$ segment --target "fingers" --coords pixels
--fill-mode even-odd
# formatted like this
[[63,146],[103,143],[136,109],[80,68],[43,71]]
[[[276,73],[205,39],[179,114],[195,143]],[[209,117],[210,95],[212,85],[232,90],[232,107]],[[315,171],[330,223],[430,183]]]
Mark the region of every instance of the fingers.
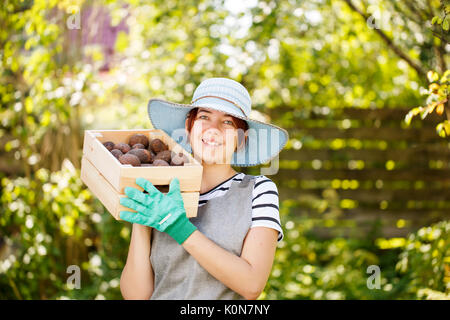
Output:
[[122,211],[120,211],[119,216],[121,220],[127,221],[131,223],[136,223],[146,225],[147,219],[148,221],[147,217],[142,214],[138,212]]
[[175,178],[172,179],[169,186],[169,190],[168,195],[175,194],[180,192],[180,188],[179,179],[175,177]]
[[151,199],[150,197],[139,190],[135,188],[131,187],[125,187],[125,189],[124,190],[126,195],[130,198],[140,203],[145,205],[149,205],[151,201]]
[[150,195],[155,192],[158,193],[160,193],[160,191],[149,181],[144,178],[139,177],[139,178],[136,179],[136,184],[140,186],[150,194]]
[[120,204],[129,208],[137,211],[141,213],[146,213],[148,209],[152,209],[148,206],[145,206],[138,202],[138,201],[131,199],[127,197],[121,197],[120,200]]

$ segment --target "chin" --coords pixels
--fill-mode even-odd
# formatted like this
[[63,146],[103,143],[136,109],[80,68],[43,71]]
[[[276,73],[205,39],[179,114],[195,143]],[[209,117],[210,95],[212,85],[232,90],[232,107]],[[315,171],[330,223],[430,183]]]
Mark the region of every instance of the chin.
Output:
[[224,164],[231,163],[226,161],[226,160],[214,158],[215,157],[202,157],[201,160],[202,163],[209,164]]
[[195,152],[194,150],[193,155],[194,153],[194,158],[198,160],[200,162],[206,164],[231,164],[231,159],[229,160],[224,159],[220,157],[216,157],[203,154],[202,156],[201,152]]

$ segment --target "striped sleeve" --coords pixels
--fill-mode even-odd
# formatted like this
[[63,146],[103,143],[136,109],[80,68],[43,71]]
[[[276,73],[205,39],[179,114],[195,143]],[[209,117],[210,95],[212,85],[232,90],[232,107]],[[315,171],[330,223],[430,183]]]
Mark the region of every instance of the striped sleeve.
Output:
[[252,207],[252,222],[251,227],[266,227],[274,229],[278,231],[278,241],[283,240],[283,233],[281,225],[279,210],[279,198],[277,186],[272,180],[263,175],[261,176],[257,176],[253,190]]

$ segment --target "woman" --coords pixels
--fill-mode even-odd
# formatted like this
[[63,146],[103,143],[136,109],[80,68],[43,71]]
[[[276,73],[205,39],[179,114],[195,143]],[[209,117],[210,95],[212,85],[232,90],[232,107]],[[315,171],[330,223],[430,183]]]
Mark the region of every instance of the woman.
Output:
[[172,179],[168,193],[164,196],[147,180],[139,177],[135,182],[146,190],[147,194],[134,188],[126,188],[125,192],[127,196],[121,199],[121,203],[138,212],[123,211],[119,214],[122,219],[133,223],[131,241],[127,260],[120,281],[122,295],[126,299],[256,299],[264,289],[271,270],[277,243],[283,236],[279,216],[277,186],[266,176],[252,176],[236,172],[231,166],[250,166],[265,163],[277,155],[286,144],[288,136],[285,130],[276,126],[249,119],[251,108],[251,99],[246,89],[236,81],[224,78],[213,78],[203,81],[195,91],[191,105],[177,104],[158,99],[149,100],[148,112],[154,128],[163,130],[175,139],[176,131],[182,128],[187,137],[178,143],[202,162],[203,170],[197,217],[188,219],[185,212],[177,178]]

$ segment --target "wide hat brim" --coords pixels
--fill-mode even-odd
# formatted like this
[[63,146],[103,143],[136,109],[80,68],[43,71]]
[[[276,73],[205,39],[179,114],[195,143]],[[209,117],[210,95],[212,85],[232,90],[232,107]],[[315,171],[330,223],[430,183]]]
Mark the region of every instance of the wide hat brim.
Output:
[[276,157],[286,144],[289,138],[286,130],[277,126],[249,118],[236,113],[236,108],[231,104],[212,98],[204,98],[201,103],[189,104],[180,104],[167,101],[160,99],[150,99],[148,103],[147,109],[150,120],[154,128],[162,130],[171,137],[188,152],[192,154],[192,150],[186,134],[185,125],[186,116],[190,110],[197,107],[208,108],[224,112],[233,116],[247,121],[249,127],[247,140],[245,146],[234,152],[230,165],[243,167],[250,166],[254,166],[266,163]]

